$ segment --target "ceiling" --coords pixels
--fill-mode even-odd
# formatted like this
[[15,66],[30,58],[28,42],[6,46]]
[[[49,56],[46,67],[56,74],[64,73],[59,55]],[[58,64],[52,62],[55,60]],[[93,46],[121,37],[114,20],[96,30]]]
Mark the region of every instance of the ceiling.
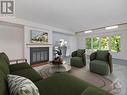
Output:
[[23,18],[21,19],[26,19],[31,21],[56,27],[70,31],[75,32],[82,30],[92,29],[93,28],[98,27],[107,26],[119,23],[127,22],[127,0],[15,0],[16,4],[16,17]]

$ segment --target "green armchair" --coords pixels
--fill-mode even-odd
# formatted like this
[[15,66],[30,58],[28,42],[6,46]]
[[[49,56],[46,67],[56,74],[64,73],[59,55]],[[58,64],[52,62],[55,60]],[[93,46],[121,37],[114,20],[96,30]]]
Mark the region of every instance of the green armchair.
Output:
[[79,49],[76,51],[72,52],[72,53],[71,57],[72,55],[70,62],[71,66],[74,66],[80,68],[85,66],[86,64],[85,51],[85,49]]
[[108,75],[109,71],[110,71],[111,74],[113,70],[112,65],[112,58],[111,54],[107,51],[102,51],[98,50],[98,51],[91,54],[90,57],[90,71],[96,73],[103,75]]

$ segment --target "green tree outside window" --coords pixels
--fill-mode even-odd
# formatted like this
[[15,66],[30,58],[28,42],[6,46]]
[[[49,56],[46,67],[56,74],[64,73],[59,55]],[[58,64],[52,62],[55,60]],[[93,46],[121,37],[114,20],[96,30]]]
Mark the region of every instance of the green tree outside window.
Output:
[[114,52],[120,52],[120,35],[116,35],[118,36],[111,36],[111,51]]
[[91,49],[91,38],[87,38],[85,39],[86,41],[86,49]]
[[107,37],[102,37],[101,40],[101,50],[109,50],[109,38]]
[[99,37],[94,37],[93,40],[93,48],[95,51],[99,49]]

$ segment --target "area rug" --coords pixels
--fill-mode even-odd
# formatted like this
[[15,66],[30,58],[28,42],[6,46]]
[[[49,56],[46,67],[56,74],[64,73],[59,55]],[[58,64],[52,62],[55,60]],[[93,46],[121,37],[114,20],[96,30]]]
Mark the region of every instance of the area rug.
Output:
[[[93,85],[95,85],[95,86],[105,90],[113,94],[114,95],[123,95],[119,93],[121,93],[121,82],[116,78],[112,79],[114,78],[110,78],[110,76],[102,76],[98,74],[93,73],[89,71],[89,67],[87,66],[83,68],[78,68],[72,67],[71,71],[69,72],[67,72],[74,76],[79,78]],[[53,75],[54,73],[55,72],[50,70],[52,69],[49,69],[51,65],[44,65],[46,66],[42,66],[34,69],[37,71],[38,71],[43,78],[47,78]]]
[[121,91],[121,84],[119,80],[116,79],[118,78],[113,79],[109,79],[111,78],[107,76],[103,76],[90,72],[88,68],[86,67],[82,68],[78,68],[72,67],[72,71],[71,69],[70,74],[83,80],[91,84],[96,86],[109,92],[115,95],[119,95]]

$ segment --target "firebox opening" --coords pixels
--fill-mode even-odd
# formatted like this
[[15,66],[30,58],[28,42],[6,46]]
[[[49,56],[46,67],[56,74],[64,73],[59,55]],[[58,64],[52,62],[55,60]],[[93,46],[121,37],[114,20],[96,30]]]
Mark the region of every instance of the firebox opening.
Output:
[[31,47],[30,50],[30,65],[41,64],[39,63],[43,64],[44,62],[44,65],[46,61],[47,63],[49,60],[49,47]]

